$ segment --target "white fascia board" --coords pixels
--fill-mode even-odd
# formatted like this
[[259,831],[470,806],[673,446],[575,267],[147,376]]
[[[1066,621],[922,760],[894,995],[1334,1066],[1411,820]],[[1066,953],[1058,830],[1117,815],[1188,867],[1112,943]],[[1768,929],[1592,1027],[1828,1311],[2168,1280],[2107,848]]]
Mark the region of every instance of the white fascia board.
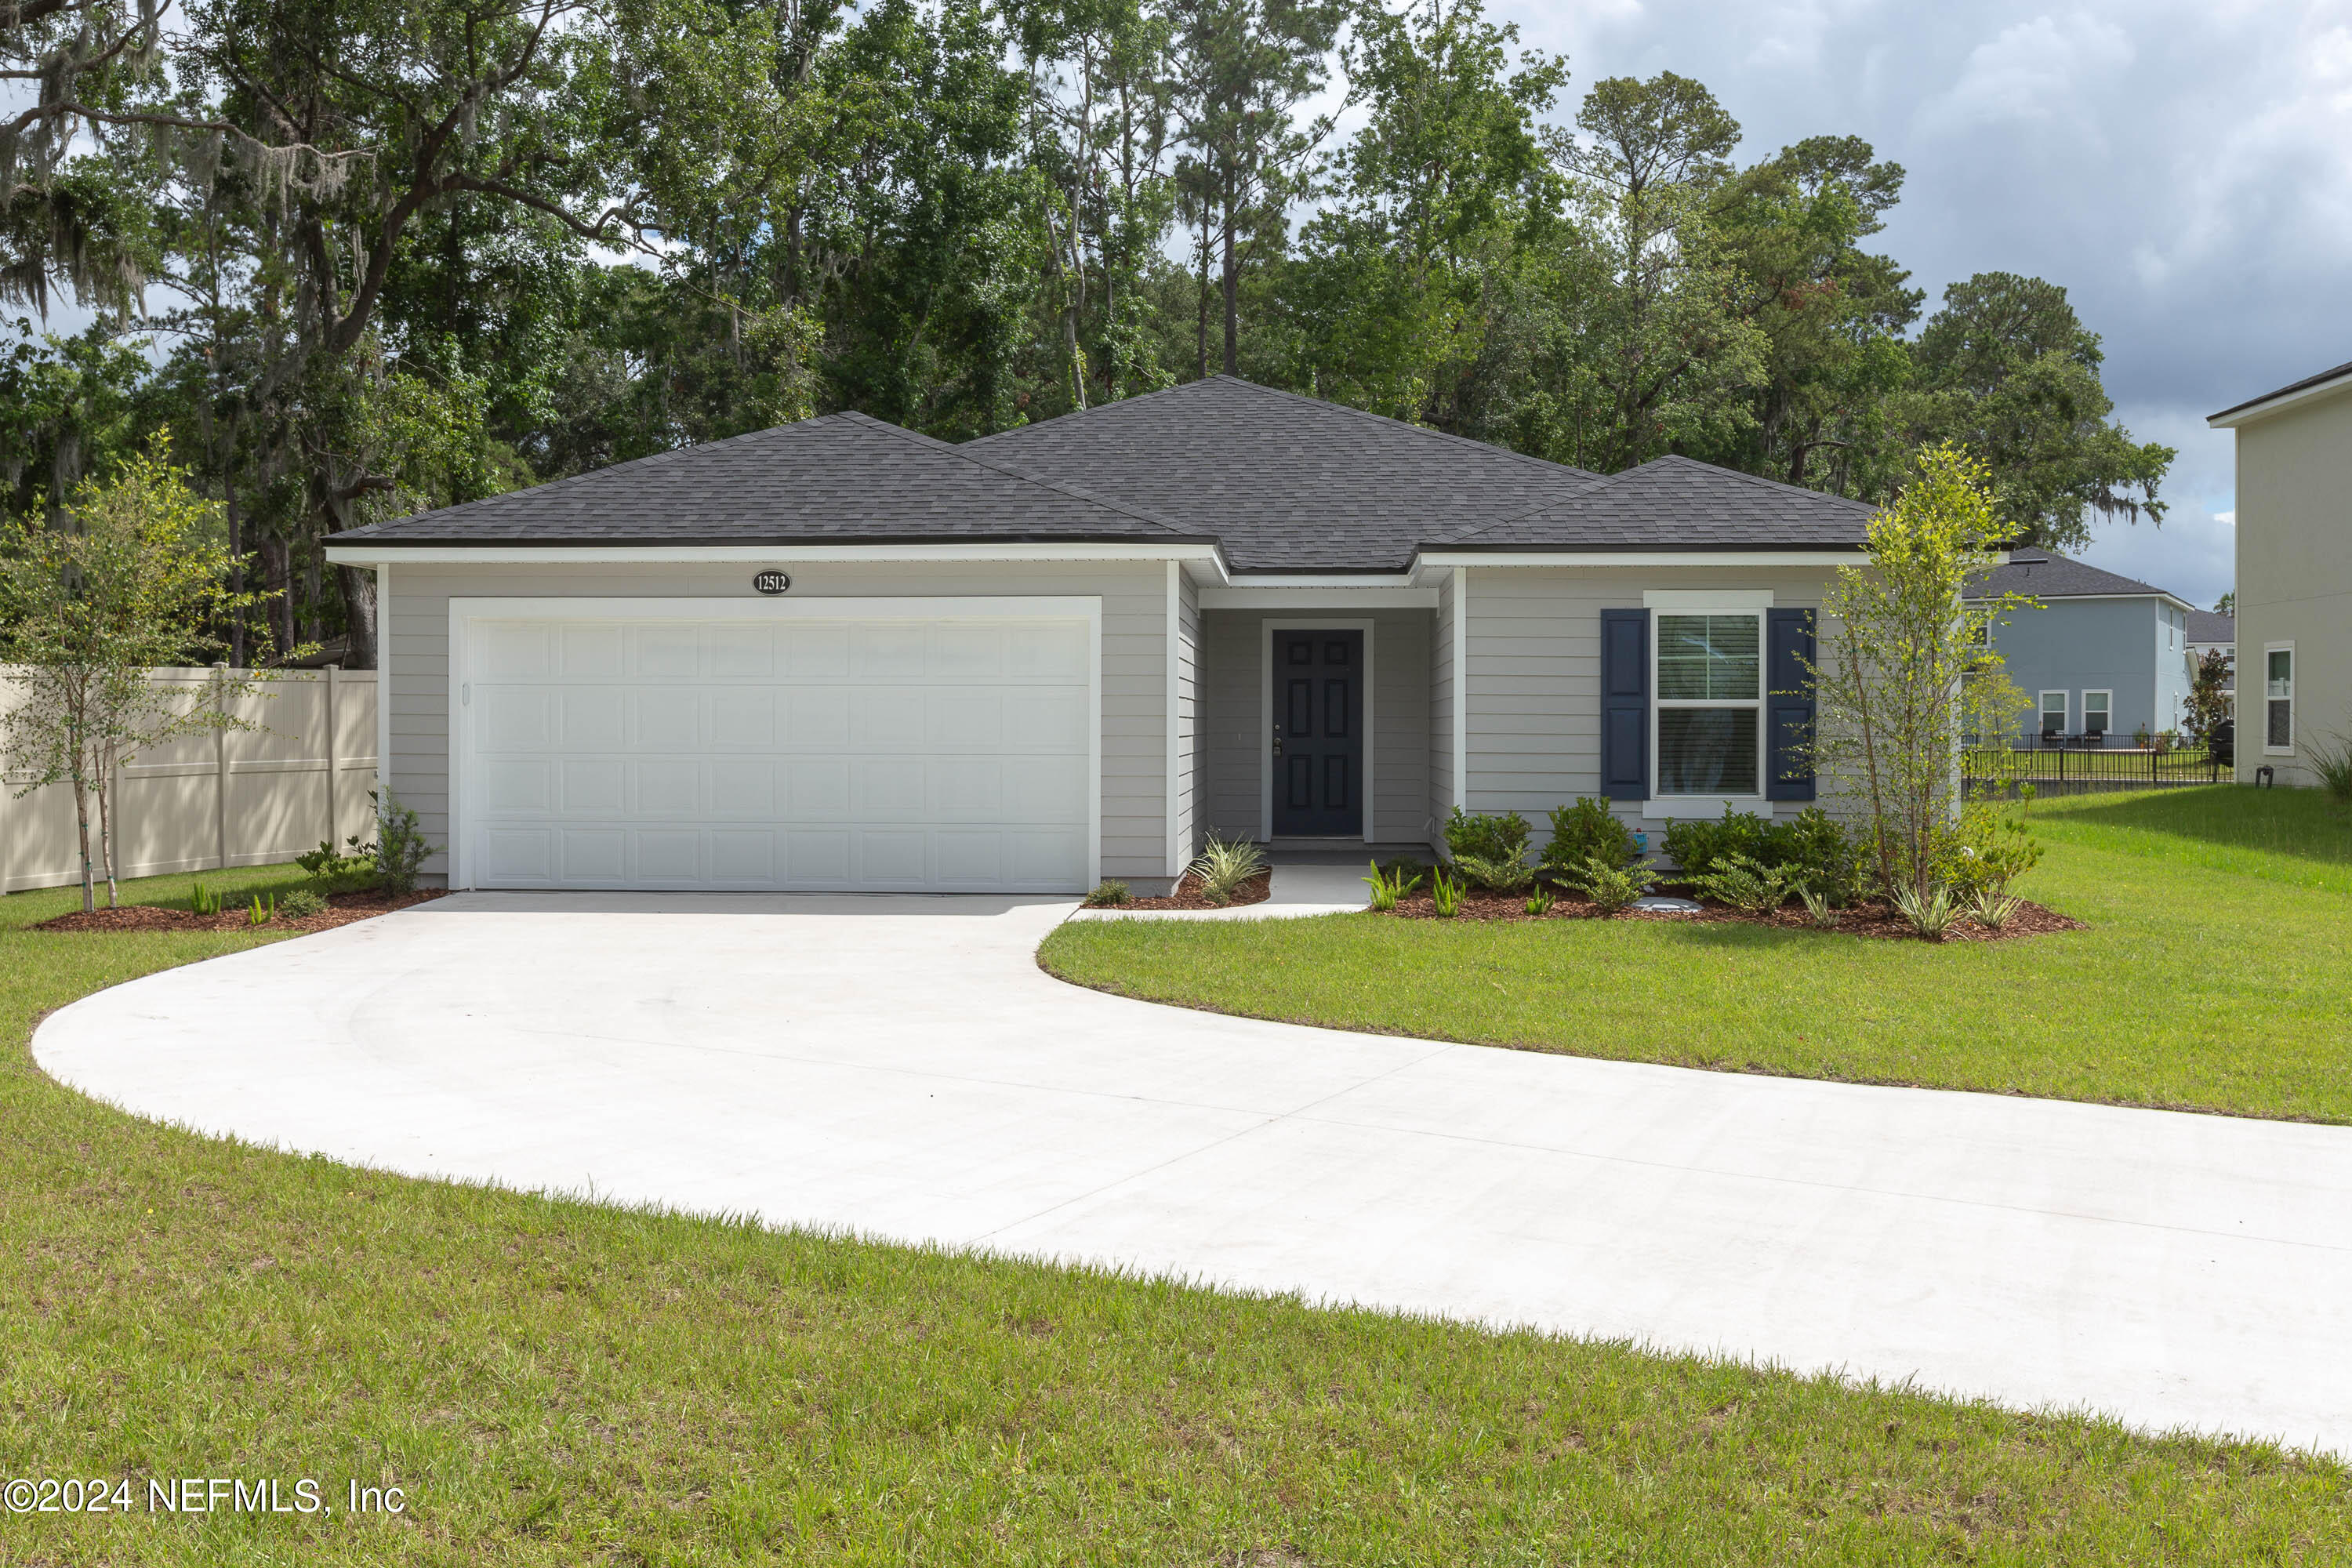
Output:
[[366,566],[382,563],[446,565],[856,563],[917,562],[1164,562],[1217,563],[1217,549],[1210,544],[1127,544],[1089,542],[1061,543],[968,543],[662,546],[451,546],[329,542],[327,558],[337,564]]
[[1293,586],[1248,582],[1238,585],[1203,588],[1200,593],[1200,607],[1203,610],[1297,609],[1319,610],[1400,608],[1436,608],[1439,592],[1435,587],[1391,586],[1339,586],[1328,583]]
[[2352,388],[2352,371],[2326,381],[2267,398],[2227,413],[2209,416],[2208,426],[2217,429],[2233,429],[2307,401]]
[[1419,564],[1433,568],[1609,567],[1811,567],[1865,564],[1867,554],[1858,550],[1685,551],[1432,552],[1418,557]]

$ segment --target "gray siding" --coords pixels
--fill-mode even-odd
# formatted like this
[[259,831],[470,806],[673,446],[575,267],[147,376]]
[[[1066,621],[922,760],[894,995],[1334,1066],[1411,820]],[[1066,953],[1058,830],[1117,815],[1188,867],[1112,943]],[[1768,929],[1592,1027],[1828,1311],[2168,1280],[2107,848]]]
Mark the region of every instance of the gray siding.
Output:
[[1179,862],[1188,860],[1199,848],[1201,832],[1202,770],[1200,679],[1202,621],[1198,590],[1189,576],[1178,575],[1179,621],[1177,707],[1177,820],[1175,839]]
[[[1208,611],[1202,614],[1202,763],[1205,792],[1205,826],[1225,836],[1258,837],[1264,826],[1265,622],[1299,626],[1317,625],[1316,615],[1253,609]],[[1433,616],[1426,609],[1330,611],[1330,622],[1371,622],[1372,756],[1370,761],[1373,832],[1385,843],[1426,837],[1430,806],[1430,665]]]
[[[2142,725],[2159,731],[2178,722],[2176,683],[2163,681],[2164,605],[2154,598],[2050,599],[2038,607],[2011,610],[1992,630],[1992,640],[2011,679],[2033,705],[2044,690],[2067,692],[2069,733],[2082,730],[2085,690],[2106,690],[2112,694],[2110,740],[2125,742]],[[2017,731],[2021,735],[2038,731],[2038,706],[2021,714]],[[2176,632],[2170,661],[2180,666],[2187,657]]]
[[[1818,608],[1832,575],[1828,568],[1668,569],[1500,568],[1467,572],[1467,810],[1485,812],[1518,811],[1538,825],[1552,807],[1600,792],[1600,612],[1604,608],[1642,607],[1645,590],[1772,590],[1776,607]],[[1778,810],[1790,816],[1802,807],[1783,804]],[[1639,805],[1627,802],[1629,816],[1639,817]]]
[[[1142,885],[1167,879],[1169,791],[1165,787],[1168,741],[1165,563],[794,563],[793,596],[1088,595],[1102,599],[1102,873]],[[433,840],[446,845],[449,832],[448,605],[453,596],[752,597],[750,565],[720,563],[702,564],[395,566],[391,573],[391,605],[386,615],[392,783]],[[425,869],[445,876],[446,856],[436,855]]]
[[1462,573],[1448,573],[1441,579],[1439,603],[1433,623],[1430,692],[1430,757],[1432,842],[1441,842],[1443,825],[1458,799],[1455,775],[1454,689],[1457,607],[1454,584]]

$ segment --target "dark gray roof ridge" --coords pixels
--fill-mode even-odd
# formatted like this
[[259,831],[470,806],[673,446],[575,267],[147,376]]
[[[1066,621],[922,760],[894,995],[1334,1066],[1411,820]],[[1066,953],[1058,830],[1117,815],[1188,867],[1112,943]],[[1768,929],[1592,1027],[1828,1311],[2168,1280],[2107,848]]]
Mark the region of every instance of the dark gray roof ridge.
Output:
[[1182,542],[1216,542],[1222,552],[1222,542],[1144,509],[1103,496],[1078,486],[1031,473],[972,453],[967,449],[977,442],[949,443],[850,409],[828,417],[849,419],[930,449],[944,451],[1020,481],[1053,490],[1165,529]]
[[[1832,503],[1874,515],[1880,510],[1874,505],[1775,480],[1677,454],[1664,454],[1603,479],[1576,495],[1424,543],[1424,549],[1463,544],[1489,531],[1517,524],[1549,512],[1582,508],[1614,488],[1664,468],[1694,469],[1710,479],[1735,479],[1773,492],[1814,501]],[[1543,549],[1543,545],[1517,545],[1520,548]],[[1714,545],[1693,548],[1722,548]]]

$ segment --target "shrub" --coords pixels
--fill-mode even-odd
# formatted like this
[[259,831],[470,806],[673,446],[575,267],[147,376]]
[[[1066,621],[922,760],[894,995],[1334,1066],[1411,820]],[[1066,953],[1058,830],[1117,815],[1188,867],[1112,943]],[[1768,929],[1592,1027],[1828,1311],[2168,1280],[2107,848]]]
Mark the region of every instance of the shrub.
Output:
[[2333,803],[2338,805],[2352,805],[2352,739],[2340,734],[2332,739],[2307,742],[2306,747],[2318,784]]
[[1371,863],[1371,875],[1362,879],[1371,886],[1370,906],[1374,910],[1391,911],[1397,908],[1401,899],[1417,888],[1423,878],[1419,868],[1399,862],[1385,870],[1376,861]]
[[1925,939],[1941,942],[1961,913],[1961,904],[1948,886],[1937,885],[1924,892],[1906,882],[1896,886],[1892,898],[1898,913]]
[[1809,807],[1790,822],[1772,824],[1762,836],[1765,853],[1755,858],[1762,864],[1785,868],[1791,874],[1792,883],[1818,891],[1832,907],[1842,907],[1855,900],[1862,867],[1860,846],[1843,826],[1819,806]]
[[1202,894],[1214,905],[1228,905],[1239,885],[1265,868],[1265,858],[1258,846],[1247,839],[1226,840],[1213,833],[1206,840],[1202,853],[1189,868],[1201,883]]
[[1953,889],[1957,898],[1966,902],[1984,891],[2000,893],[2016,878],[2032,869],[2042,856],[2042,846],[2028,829],[2022,817],[2003,817],[1990,802],[1975,802],[1963,808],[1958,820],[1948,830],[1937,858],[1939,879]]
[[290,891],[278,900],[278,908],[279,914],[289,919],[306,919],[324,912],[329,906],[325,898],[315,890],[306,888]]
[[1563,873],[1563,879],[1584,891],[1601,915],[1613,915],[1627,908],[1649,890],[1658,879],[1655,870],[1645,863],[1630,866],[1613,865],[1599,857],[1589,858],[1583,866]]
[[1538,884],[1533,889],[1524,906],[1526,914],[1539,917],[1548,913],[1557,903],[1557,894],[1551,888]]
[[1516,812],[1503,815],[1466,814],[1456,805],[1446,824],[1445,836],[1451,858],[1458,861],[1465,856],[1495,863],[1510,863],[1524,860],[1531,831],[1528,823]]
[[1129,885],[1121,879],[1105,879],[1087,895],[1084,902],[1088,907],[1099,908],[1124,905],[1129,901],[1131,895]]
[[331,840],[321,840],[315,849],[296,858],[295,863],[329,891],[352,890],[369,881],[375,873],[376,855],[373,846],[362,847],[358,834],[347,838],[345,850],[338,850]]
[[1459,914],[1465,886],[1458,880],[1449,876],[1442,866],[1433,871],[1432,896],[1434,911],[1439,917],[1451,919]]
[[1496,860],[1473,854],[1456,855],[1454,864],[1454,870],[1468,885],[1496,892],[1517,892],[1529,886],[1534,881],[1534,871],[1519,859]]
[[1611,811],[1607,800],[1581,796],[1571,805],[1556,807],[1549,815],[1551,835],[1541,858],[1545,867],[1562,868],[1578,868],[1594,857],[1618,866],[1630,865],[1639,855],[1633,831]]
[[1801,880],[1788,868],[1765,866],[1745,855],[1735,853],[1724,857],[1709,875],[1693,879],[1693,885],[1702,893],[1743,913],[1754,916],[1768,915],[1781,906]]
[[1806,910],[1811,924],[1817,928],[1827,930],[1835,929],[1840,923],[1842,918],[1838,907],[1830,901],[1827,896],[1808,886],[1801,885],[1797,890]]
[[378,837],[374,849],[375,883],[379,890],[393,897],[414,891],[423,862],[434,852],[434,847],[423,836],[417,813],[402,805],[393,791],[369,792],[377,807]]
[[1988,888],[1979,891],[1970,903],[1969,913],[1979,924],[1990,931],[2000,931],[2022,904],[2021,899]]
[[1761,862],[1767,855],[1767,826],[1755,813],[1736,811],[1727,805],[1723,817],[1714,822],[1703,818],[1671,821],[1663,837],[1665,852],[1680,868],[1682,879],[1694,881],[1713,872],[1720,860],[1736,854]]

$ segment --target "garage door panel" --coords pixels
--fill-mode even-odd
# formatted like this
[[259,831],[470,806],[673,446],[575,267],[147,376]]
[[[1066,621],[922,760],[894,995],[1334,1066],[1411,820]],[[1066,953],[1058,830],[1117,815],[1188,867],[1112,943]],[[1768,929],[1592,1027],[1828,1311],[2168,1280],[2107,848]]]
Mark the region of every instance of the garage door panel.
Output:
[[1091,642],[1085,623],[944,618],[924,621],[480,623],[468,645],[466,784],[470,874],[478,886],[743,889],[1078,890],[1090,863]]

